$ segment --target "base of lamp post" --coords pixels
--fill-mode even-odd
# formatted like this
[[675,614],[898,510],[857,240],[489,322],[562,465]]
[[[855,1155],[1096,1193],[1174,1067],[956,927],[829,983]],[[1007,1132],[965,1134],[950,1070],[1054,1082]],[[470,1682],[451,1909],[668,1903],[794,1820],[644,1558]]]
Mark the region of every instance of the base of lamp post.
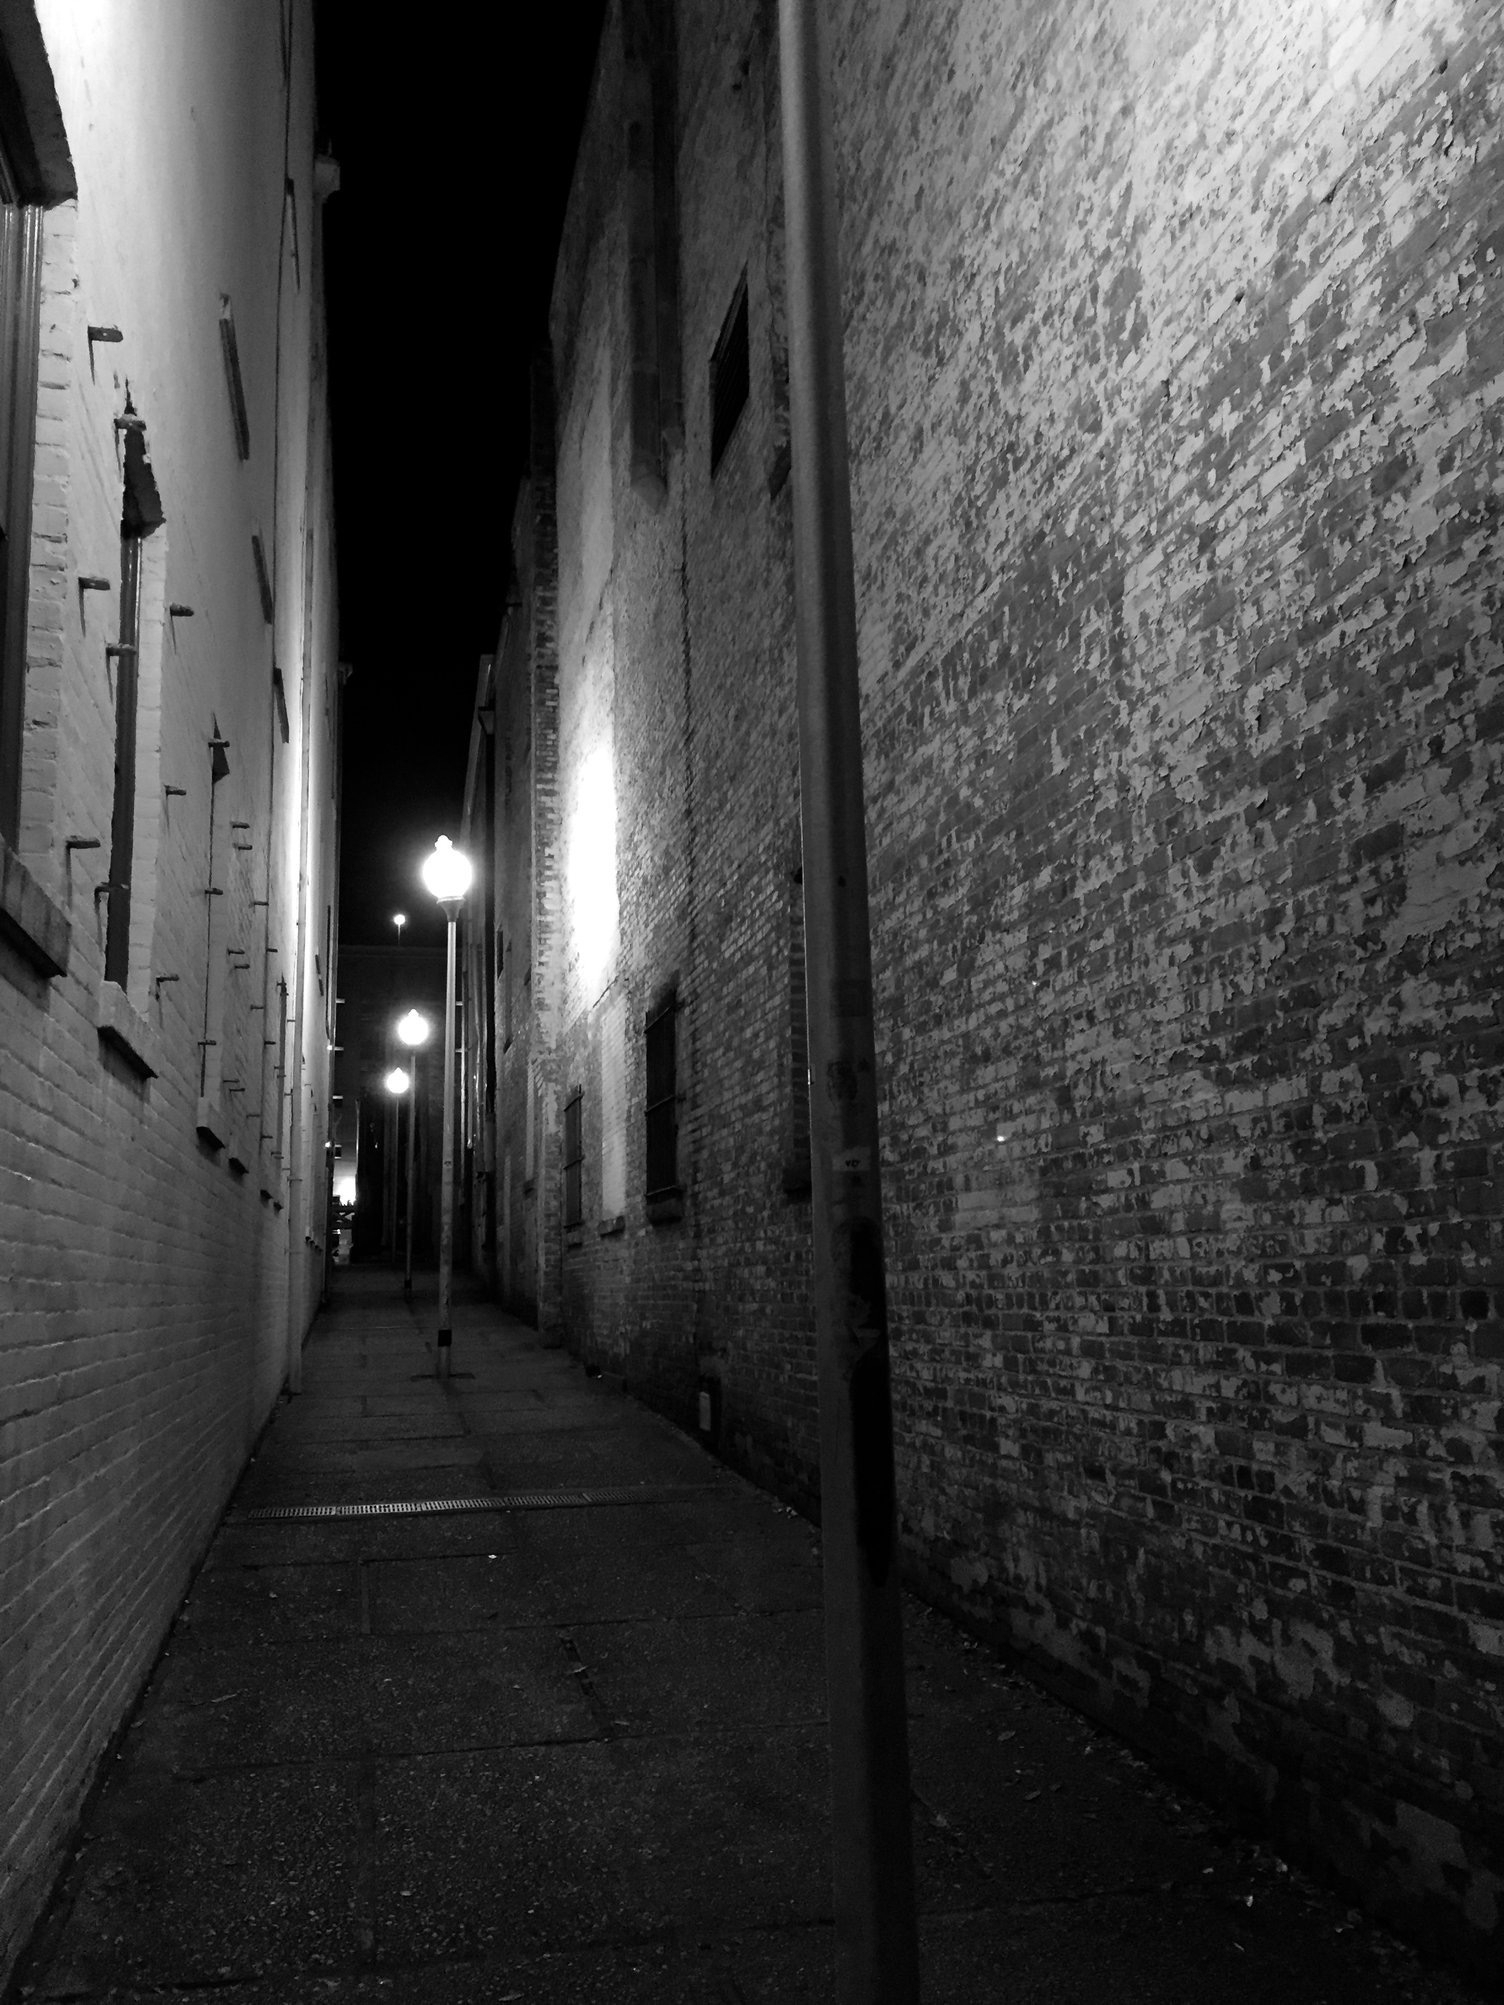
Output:
[[437,1331],[437,1375],[440,1380],[446,1380],[450,1374],[451,1343],[452,1333],[451,1329],[445,1328]]

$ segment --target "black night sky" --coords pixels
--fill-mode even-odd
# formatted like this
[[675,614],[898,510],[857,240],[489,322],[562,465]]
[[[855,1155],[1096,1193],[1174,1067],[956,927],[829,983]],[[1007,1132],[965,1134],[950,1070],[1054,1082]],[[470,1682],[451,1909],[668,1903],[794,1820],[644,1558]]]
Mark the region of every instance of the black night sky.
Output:
[[417,881],[416,868],[437,835],[457,829],[477,661],[495,647],[508,579],[508,529],[527,450],[528,358],[544,337],[553,267],[604,0],[554,0],[550,6],[441,11],[431,32],[389,32],[359,0],[317,0],[320,143],[340,161],[341,189],[324,210],[342,656],[355,671],[346,691],[340,932],[347,943],[392,941],[391,912],[408,912],[407,944],[439,944],[443,922]]

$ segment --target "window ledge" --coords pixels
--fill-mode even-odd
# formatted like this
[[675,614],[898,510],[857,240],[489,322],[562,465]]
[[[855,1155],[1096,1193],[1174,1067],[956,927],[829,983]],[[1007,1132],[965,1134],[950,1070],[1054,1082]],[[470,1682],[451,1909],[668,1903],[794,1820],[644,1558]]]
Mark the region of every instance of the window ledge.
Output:
[[625,1214],[617,1214],[613,1216],[602,1217],[598,1224],[598,1234],[602,1237],[617,1235],[624,1233],[625,1227]]
[[230,1125],[225,1111],[218,1099],[201,1096],[198,1102],[196,1120],[196,1131],[200,1138],[212,1149],[219,1150],[225,1147]]
[[136,1009],[123,988],[107,978],[101,986],[96,1012],[96,1026],[100,1039],[118,1051],[130,1066],[144,1078],[154,1077],[160,1072],[162,1063],[159,1034]]
[[684,1211],[682,1187],[670,1187],[655,1193],[647,1199],[646,1208],[648,1221],[653,1225],[682,1221]]
[[61,976],[67,972],[71,940],[71,925],[65,914],[48,896],[4,840],[0,838],[0,937],[6,938],[42,974],[50,978]]

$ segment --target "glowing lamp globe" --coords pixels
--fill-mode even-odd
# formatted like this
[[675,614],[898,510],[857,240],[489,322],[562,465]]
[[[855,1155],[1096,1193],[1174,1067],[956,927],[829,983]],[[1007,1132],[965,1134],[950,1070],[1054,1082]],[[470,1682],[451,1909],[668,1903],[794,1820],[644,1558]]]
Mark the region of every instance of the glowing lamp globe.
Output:
[[448,837],[440,836],[423,866],[421,874],[425,887],[451,917],[456,912],[472,881],[473,871],[469,859],[454,848]]
[[408,1073],[400,1068],[393,1068],[385,1075],[383,1083],[387,1091],[394,1095],[404,1094],[408,1089],[410,1082]]
[[396,1030],[399,1040],[410,1049],[417,1049],[427,1042],[432,1032],[432,1024],[418,1009],[412,1009],[397,1022]]

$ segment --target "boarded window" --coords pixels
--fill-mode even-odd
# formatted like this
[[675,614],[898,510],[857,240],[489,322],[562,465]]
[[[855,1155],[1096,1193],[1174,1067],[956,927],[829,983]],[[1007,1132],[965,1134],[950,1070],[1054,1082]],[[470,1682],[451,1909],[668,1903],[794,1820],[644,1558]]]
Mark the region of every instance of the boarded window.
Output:
[[677,1150],[678,1122],[676,999],[672,994],[646,1020],[646,1193],[648,1200],[679,1194]]
[[711,425],[710,471],[714,474],[729,443],[748,398],[750,378],[747,285],[744,273],[714,349],[710,366],[710,403]]

